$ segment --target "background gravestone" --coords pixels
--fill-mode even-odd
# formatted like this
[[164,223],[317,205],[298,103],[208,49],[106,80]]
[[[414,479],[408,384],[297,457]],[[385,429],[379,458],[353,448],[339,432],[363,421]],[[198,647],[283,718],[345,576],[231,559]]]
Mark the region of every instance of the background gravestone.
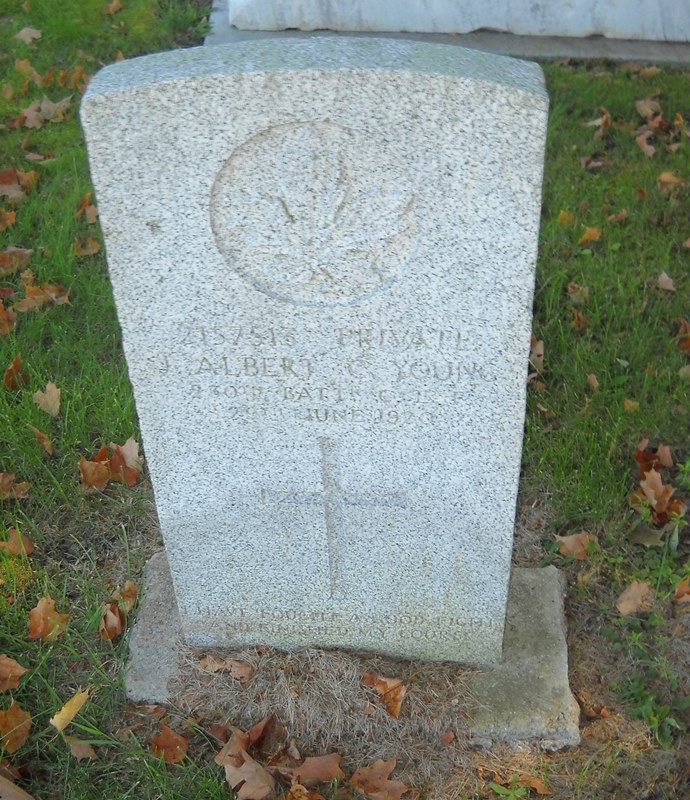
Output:
[[82,105],[82,117],[124,343],[184,635],[194,646],[265,644],[287,649],[309,644],[372,650],[407,657],[493,663],[501,657],[520,460],[547,104],[539,66],[457,48],[411,42],[319,39],[306,42],[268,41],[166,53],[108,66],[92,80]]

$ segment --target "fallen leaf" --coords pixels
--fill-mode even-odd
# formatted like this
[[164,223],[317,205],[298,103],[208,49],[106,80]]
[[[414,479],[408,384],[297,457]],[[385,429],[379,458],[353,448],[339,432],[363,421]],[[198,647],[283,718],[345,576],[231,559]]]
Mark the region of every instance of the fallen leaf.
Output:
[[0,541],[0,548],[13,555],[22,556],[29,556],[34,550],[34,546],[29,537],[19,533],[18,528],[9,528],[7,541]]
[[255,671],[249,663],[240,660],[228,659],[220,659],[212,655],[208,655],[200,659],[199,664],[203,670],[209,673],[215,673],[220,671],[229,673],[231,677],[236,679],[246,686]]
[[101,610],[101,618],[99,622],[99,633],[102,639],[107,641],[111,641],[123,633],[125,624],[125,616],[123,611],[116,602],[104,603]]
[[22,709],[16,701],[12,700],[11,704],[7,711],[0,711],[0,731],[3,746],[8,753],[13,753],[25,743],[30,731],[31,725],[31,715]]
[[122,5],[120,0],[112,0],[112,2],[107,5],[105,9],[104,13],[108,14],[112,16],[118,12],[122,9]]
[[663,546],[665,541],[666,532],[665,528],[658,529],[652,528],[643,521],[632,531],[629,537],[629,541],[634,544],[640,544],[646,547]]
[[38,407],[53,417],[59,416],[61,391],[53,382],[48,382],[45,391],[38,391],[33,394],[33,399]]
[[101,491],[106,487],[111,475],[109,463],[90,460],[85,459],[82,455],[79,462],[79,468],[83,485],[88,488]]
[[185,758],[188,747],[188,743],[185,737],[175,732],[163,721],[161,721],[161,734],[152,737],[151,751],[155,757],[162,757],[166,764],[175,764],[181,762]]
[[648,582],[638,580],[634,580],[621,594],[617,600],[615,605],[618,610],[623,616],[627,616],[641,610],[646,610],[650,608],[654,593]]
[[624,220],[628,217],[628,213],[627,209],[621,209],[620,211],[610,215],[607,218],[608,221],[613,222],[619,222]]
[[330,782],[334,780],[342,781],[345,777],[345,773],[342,770],[339,765],[342,756],[336,753],[332,753],[327,755],[305,758],[303,763],[294,769],[293,775],[297,782],[308,787],[321,783]]
[[22,361],[21,357],[18,353],[13,359],[11,363],[4,372],[3,383],[6,390],[13,391],[17,391],[30,380],[26,371],[22,370]]
[[290,788],[289,792],[280,796],[279,800],[326,800],[323,796],[298,783],[294,783]]
[[676,291],[675,286],[673,281],[667,273],[664,271],[658,276],[657,283],[657,288],[667,291]]
[[28,491],[30,487],[29,483],[25,482],[15,483],[15,474],[0,472],[0,500],[15,499],[25,499],[28,495]]
[[663,196],[669,196],[675,188],[683,185],[683,180],[672,172],[668,171],[663,171],[657,178],[657,185],[660,192]]
[[607,718],[610,716],[610,712],[606,706],[602,704],[593,704],[589,702],[580,694],[576,692],[576,698],[579,705],[585,718],[590,721]]
[[113,599],[117,601],[125,613],[131,612],[136,604],[138,593],[138,587],[136,583],[130,580],[127,580],[122,588],[117,590],[113,595]]
[[59,732],[62,732],[73,720],[76,715],[85,704],[89,696],[89,689],[84,690],[78,690],[49,721],[52,726]]
[[601,153],[594,153],[589,156],[585,156],[580,159],[581,166],[587,171],[592,172],[597,172],[610,163]]
[[272,713],[254,725],[247,731],[247,735],[249,743],[255,750],[260,751],[264,745],[268,737],[274,726],[275,718]]
[[537,795],[548,795],[552,793],[548,788],[547,784],[541,779],[527,773],[521,773],[516,784],[520,787],[533,790]]
[[537,340],[536,336],[532,333],[531,340],[529,362],[537,372],[542,372],[544,365],[544,344],[543,340]]
[[638,465],[640,476],[643,477],[651,470],[662,466],[669,468],[673,467],[673,459],[670,449],[667,445],[661,444],[656,448],[648,447],[649,440],[645,437],[639,443],[635,449],[633,455],[635,460]]
[[96,753],[92,746],[87,742],[82,741],[73,736],[65,735],[64,738],[69,745],[71,754],[79,761],[86,759],[96,759]]
[[5,250],[0,252],[0,277],[6,277],[14,272],[20,267],[27,263],[30,257],[33,253],[32,249],[19,248],[11,246],[7,246]]
[[656,148],[648,142],[649,138],[653,135],[651,131],[647,130],[642,132],[635,137],[635,141],[636,143],[648,158],[652,158],[656,152]]
[[47,454],[52,455],[53,453],[53,448],[52,443],[48,435],[44,433],[37,428],[33,426],[29,426],[34,435]]
[[360,682],[364,686],[374,689],[380,696],[380,701],[384,706],[387,712],[395,718],[399,717],[402,702],[405,696],[408,687],[399,679],[380,676],[367,670],[364,674]]
[[624,399],[623,403],[624,411],[630,413],[639,410],[639,403],[640,402],[628,399]]
[[560,554],[566,556],[570,556],[578,560],[585,560],[590,557],[592,547],[590,543],[596,546],[598,542],[597,536],[584,530],[579,533],[566,536],[560,536],[556,535],[555,539],[560,542],[559,549]]
[[16,314],[11,307],[5,307],[3,302],[0,299],[0,335],[8,335],[14,328],[16,324]]
[[690,577],[687,577],[675,585],[674,602],[678,604],[683,604],[690,603]]
[[392,781],[388,779],[396,764],[396,759],[392,758],[386,761],[378,760],[368,767],[359,768],[349,780],[349,784],[355,788],[361,790],[372,800],[400,800],[402,794],[409,790],[408,786],[399,781]]
[[15,305],[15,309],[20,312],[24,313],[33,310],[39,310],[50,301],[57,305],[62,305],[69,304],[69,291],[58,285],[46,282],[39,287],[27,281],[24,286],[26,297],[19,301]]
[[34,639],[39,638],[45,641],[54,641],[64,630],[69,619],[69,614],[60,614],[55,609],[55,603],[53,599],[48,596],[40,599],[36,607],[30,611],[28,620],[29,638]]
[[226,760],[223,766],[225,771],[227,781],[231,789],[236,792],[236,800],[263,800],[273,794],[275,783],[273,776],[242,749],[237,756]]
[[[26,196],[19,181],[18,171],[14,168],[5,168],[0,171],[0,196],[4,197],[14,203],[22,201]],[[0,260],[0,267],[2,267],[2,263]]]
[[575,282],[571,282],[566,286],[568,295],[571,302],[576,305],[584,305],[588,299],[589,293],[589,287],[582,286]]
[[0,654],[0,693],[10,689],[16,689],[19,685],[19,678],[24,674],[28,672],[28,669],[21,666],[18,662],[4,654]]
[[600,384],[595,373],[588,373],[587,376],[587,381],[590,386],[593,390],[597,390]]
[[12,210],[2,209],[0,211],[0,230],[5,230],[16,223],[16,211]]
[[3,800],[34,800],[33,796],[24,791],[2,775],[0,775],[0,797]]
[[141,475],[141,471],[143,464],[143,459],[139,454],[139,443],[131,437],[121,446],[111,442],[109,446],[114,451],[109,461],[111,473],[111,479],[125,483],[129,486],[134,486]]
[[690,353],[690,322],[684,319],[678,319],[679,329],[677,336],[678,340],[678,347],[685,352]]
[[652,97],[645,97],[636,101],[635,105],[638,112],[641,117],[646,120],[661,113],[662,110],[660,104]]
[[454,730],[448,729],[450,730],[445,731],[441,738],[441,743],[443,746],[447,746],[455,740],[456,736]]
[[573,315],[573,319],[571,322],[571,326],[578,330],[582,330],[586,329],[589,325],[588,321],[584,314],[578,309],[574,307],[571,307],[571,311]]
[[100,243],[95,238],[87,237],[83,244],[77,239],[74,240],[74,250],[76,255],[81,256],[90,256],[100,252]]
[[34,40],[40,39],[42,35],[41,31],[34,28],[29,27],[25,27],[16,34],[15,34],[13,38],[17,39],[27,44],[29,44]]
[[581,246],[593,242],[599,241],[601,237],[601,228],[595,227],[587,227],[586,225],[585,230],[578,243]]
[[557,219],[558,223],[564,226],[572,226],[574,223],[574,216],[572,211],[560,210]]

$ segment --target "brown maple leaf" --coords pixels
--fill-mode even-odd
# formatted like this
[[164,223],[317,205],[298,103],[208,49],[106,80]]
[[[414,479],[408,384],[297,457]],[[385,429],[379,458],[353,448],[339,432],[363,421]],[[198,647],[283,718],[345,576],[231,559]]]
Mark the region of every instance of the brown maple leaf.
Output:
[[675,604],[686,604],[690,603],[690,577],[687,577],[675,585],[674,600]]
[[378,760],[368,767],[359,768],[352,776],[349,781],[350,785],[362,791],[372,800],[400,800],[401,796],[411,788],[401,782],[388,779],[396,764],[396,759],[392,758],[386,761]]
[[601,237],[601,228],[595,227],[587,227],[586,225],[585,230],[578,243],[581,247],[589,243],[599,241]]
[[69,614],[60,614],[55,609],[55,603],[53,599],[47,596],[40,599],[36,607],[29,612],[28,625],[28,637],[34,639],[39,638],[45,641],[54,641],[64,630],[69,619]]
[[649,441],[647,437],[644,437],[634,450],[634,458],[638,465],[639,471],[642,478],[652,469],[657,469],[660,467],[665,467],[669,468],[673,467],[673,461],[671,452],[668,446],[661,444],[656,448],[651,448],[647,446]]
[[38,442],[49,455],[53,455],[53,448],[52,443],[48,435],[44,433],[39,429],[33,426],[29,426],[35,437]]
[[0,472],[0,500],[15,499],[25,499],[28,495],[30,484],[26,482],[15,483],[15,474],[9,473],[4,473]]
[[5,307],[3,302],[0,298],[0,335],[8,335],[14,328],[16,324],[16,314],[13,309],[9,307]]
[[4,372],[3,383],[5,389],[12,391],[16,391],[29,382],[29,377],[25,370],[22,369],[22,361],[21,357],[18,353]]
[[7,711],[0,711],[0,732],[3,746],[8,753],[13,753],[25,743],[30,731],[31,725],[31,715],[22,709],[16,701],[12,700],[11,704]]
[[641,610],[649,610],[654,596],[654,591],[646,581],[634,580],[621,594],[615,603],[616,607],[623,616],[627,616]]
[[336,753],[332,753],[327,755],[305,758],[303,763],[292,770],[292,779],[307,787],[310,787],[320,783],[326,783],[335,780],[342,781],[345,775],[339,765],[342,757]]
[[29,45],[33,40],[40,39],[42,35],[41,31],[34,28],[28,27],[24,27],[16,34],[15,34],[13,38],[17,39]]
[[9,528],[8,537],[6,541],[0,541],[0,548],[13,555],[22,556],[29,556],[34,550],[34,546],[30,538],[22,534],[15,528]]
[[76,255],[81,256],[90,256],[99,252],[101,247],[99,241],[91,237],[87,237],[83,244],[77,239],[74,240],[74,250]]
[[122,588],[117,590],[113,595],[113,599],[118,603],[125,613],[131,612],[136,604],[138,593],[138,587],[136,583],[130,580],[127,580]]
[[181,762],[185,758],[188,747],[188,742],[185,737],[172,730],[163,719],[161,723],[161,733],[156,736],[152,737],[152,742],[151,751],[155,757],[162,757],[166,764],[175,764]]
[[96,753],[93,747],[88,743],[66,734],[64,737],[70,748],[71,755],[75,757],[79,761],[86,759],[96,759]]
[[10,689],[16,689],[19,685],[19,678],[24,674],[28,672],[28,669],[24,668],[18,662],[4,654],[0,654],[0,693]]
[[62,732],[71,722],[87,701],[89,696],[89,689],[83,690],[79,689],[60,709],[49,721],[52,726],[59,732]]
[[0,231],[5,230],[15,224],[16,220],[16,211],[12,210],[8,210],[3,208],[4,209],[0,209]]
[[380,701],[391,716],[398,718],[403,700],[407,691],[407,687],[400,679],[383,677],[372,672],[368,671],[363,676],[360,682],[364,686],[374,689],[380,696]]
[[54,383],[48,381],[45,391],[38,391],[33,394],[34,401],[39,408],[53,417],[59,416],[61,391]]
[[116,602],[104,603],[101,609],[101,618],[99,622],[99,634],[103,640],[111,641],[119,636],[123,633],[125,624],[125,616],[123,611]]
[[236,792],[236,800],[263,800],[273,794],[275,787],[275,782],[272,775],[249,755],[246,751],[242,750],[237,756],[227,758],[223,764],[228,784],[232,790]]
[[555,539],[560,542],[559,549],[559,553],[566,556],[570,556],[578,560],[585,560],[590,557],[592,546],[596,546],[598,542],[597,536],[584,530],[579,533],[566,536],[560,536],[556,535]]

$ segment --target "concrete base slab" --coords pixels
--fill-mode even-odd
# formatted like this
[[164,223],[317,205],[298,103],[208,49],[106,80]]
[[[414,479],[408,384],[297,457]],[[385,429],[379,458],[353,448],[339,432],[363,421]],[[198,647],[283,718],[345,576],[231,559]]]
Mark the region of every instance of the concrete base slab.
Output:
[[293,30],[281,31],[262,31],[240,30],[230,25],[227,0],[215,0],[210,18],[211,31],[205,39],[204,45],[228,44],[236,42],[275,37],[304,38],[322,35],[339,36],[373,36],[377,38],[399,38],[453,45],[529,59],[606,59],[614,61],[677,65],[684,67],[690,62],[690,43],[682,42],[611,39],[601,36],[583,37],[525,36],[485,30],[464,34],[384,33],[345,32],[321,31],[309,32]]
[[[466,730],[471,745],[489,748],[495,740],[516,747],[523,743],[532,743],[550,751],[579,744],[579,708],[569,689],[563,598],[565,590],[565,577],[552,566],[542,569],[513,568],[504,642],[504,656],[501,665],[471,670],[469,674],[471,702],[462,711],[463,720],[458,719],[458,727]],[[125,680],[126,695],[133,702],[174,703],[185,678],[182,654],[185,648],[179,637],[179,621],[168,565],[164,553],[157,553],[147,564],[145,595],[130,637],[131,662]],[[170,689],[173,683],[176,688],[174,697]]]

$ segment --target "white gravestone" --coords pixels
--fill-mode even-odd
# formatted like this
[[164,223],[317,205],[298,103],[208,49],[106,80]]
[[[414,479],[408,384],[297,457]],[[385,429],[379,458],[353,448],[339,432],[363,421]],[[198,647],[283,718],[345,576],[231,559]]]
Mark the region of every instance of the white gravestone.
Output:
[[501,656],[520,460],[547,104],[541,69],[534,64],[452,47],[400,41],[319,39],[307,41],[269,41],[170,52],[110,65],[93,78],[82,105],[82,116],[127,360],[184,635],[195,646],[265,644],[288,649],[306,645],[374,650],[403,657],[493,663]]
[[229,24],[240,29],[259,30],[282,30],[289,29],[376,32],[466,33],[486,29],[524,35],[579,37],[602,35],[610,38],[682,41],[690,40],[690,4],[683,0],[570,0],[566,3],[549,0],[462,0],[418,0],[405,2],[400,0],[228,0]]

